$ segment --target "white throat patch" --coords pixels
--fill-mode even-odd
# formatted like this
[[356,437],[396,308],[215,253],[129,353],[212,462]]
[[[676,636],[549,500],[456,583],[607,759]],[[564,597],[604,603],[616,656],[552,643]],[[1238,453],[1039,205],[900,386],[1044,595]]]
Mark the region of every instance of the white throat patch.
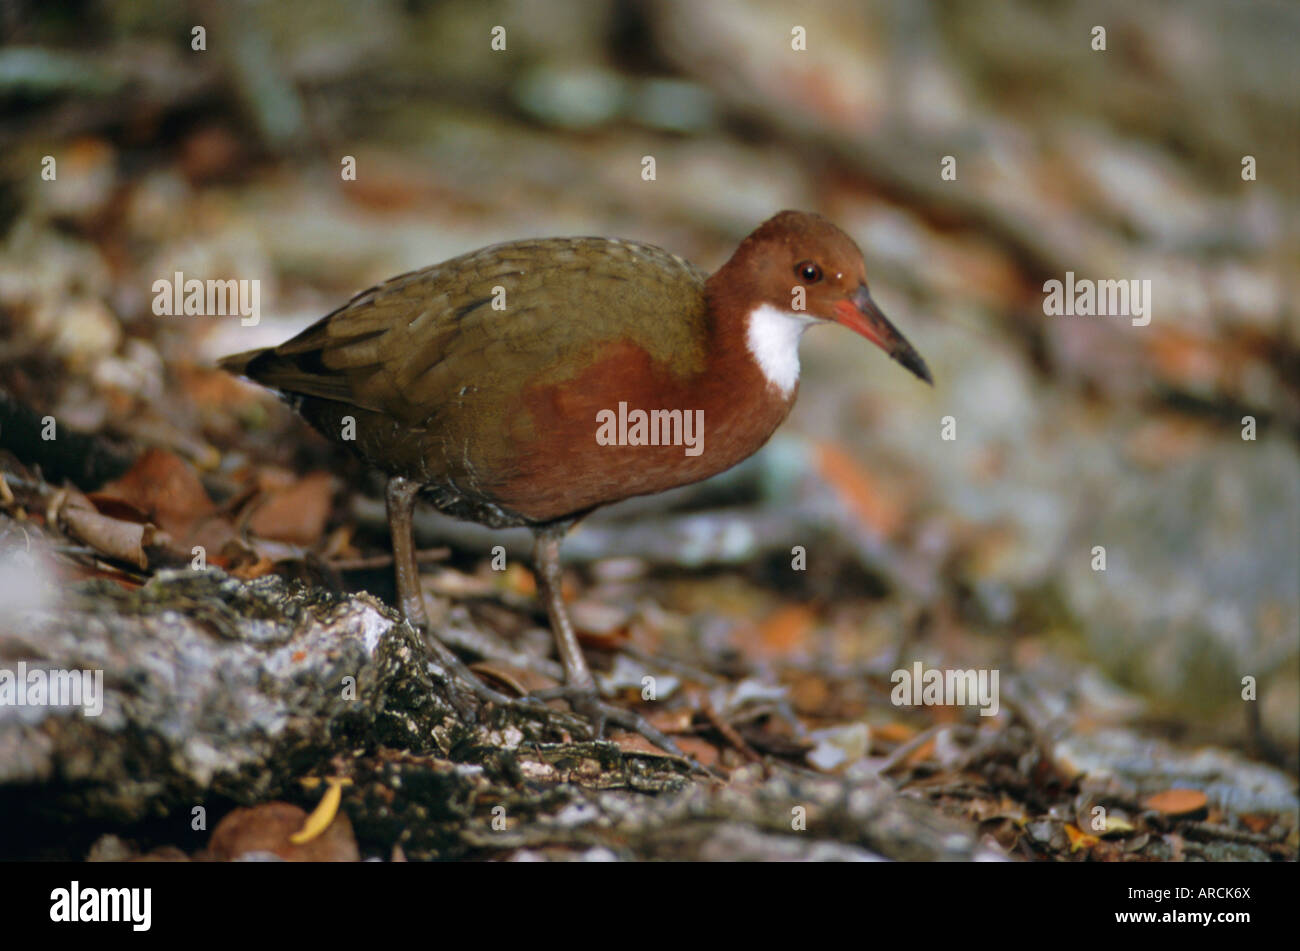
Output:
[[747,323],[746,344],[768,382],[778,388],[787,397],[792,393],[798,381],[800,369],[798,347],[802,333],[815,321],[809,316],[781,310],[769,304],[762,304],[750,312]]

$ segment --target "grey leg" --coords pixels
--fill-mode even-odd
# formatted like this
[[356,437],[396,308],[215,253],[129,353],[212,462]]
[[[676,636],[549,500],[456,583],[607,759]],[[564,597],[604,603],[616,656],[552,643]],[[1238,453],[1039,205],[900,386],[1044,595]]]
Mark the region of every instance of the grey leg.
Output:
[[[389,479],[386,489],[386,503],[392,538],[397,594],[400,611],[410,624],[423,633],[426,642],[440,664],[454,676],[469,685],[475,695],[484,701],[505,705],[512,704],[511,699],[487,686],[445,645],[431,632],[419,579],[418,565],[416,560],[412,521],[414,506],[420,485],[410,480],[394,476]],[[464,703],[457,703],[453,694],[453,701],[464,719],[473,721],[474,711]]]
[[386,504],[391,534],[395,568],[398,605],[401,612],[414,627],[427,631],[429,624],[419,580],[413,535],[413,510],[420,486],[411,480],[396,476],[389,479],[386,490]]
[[567,527],[549,528],[536,532],[534,559],[539,594],[549,618],[558,653],[565,672],[566,685],[571,688],[595,691],[595,682],[578,641],[562,597],[561,572],[559,561],[560,544]]

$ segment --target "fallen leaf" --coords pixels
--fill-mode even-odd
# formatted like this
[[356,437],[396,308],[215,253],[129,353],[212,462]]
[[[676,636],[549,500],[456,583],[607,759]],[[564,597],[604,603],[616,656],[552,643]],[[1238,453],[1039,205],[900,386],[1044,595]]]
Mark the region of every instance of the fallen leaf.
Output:
[[1275,817],[1270,815],[1258,814],[1244,814],[1240,816],[1241,823],[1246,826],[1248,830],[1257,834],[1263,834],[1271,830],[1275,823]]
[[694,717],[694,711],[686,706],[674,709],[658,711],[648,715],[647,719],[656,729],[665,734],[679,734],[686,733],[691,729]]
[[892,744],[901,744],[909,740],[917,734],[916,729],[903,723],[897,722],[889,722],[882,724],[872,724],[872,731],[876,739],[882,742]]
[[1067,823],[1064,827],[1070,843],[1070,851],[1073,853],[1085,848],[1091,849],[1099,844],[1100,840],[1096,837],[1083,832],[1074,825]]
[[815,768],[824,772],[831,772],[863,758],[870,748],[870,729],[864,721],[812,731],[810,738],[817,745],[806,754],[808,762]]
[[556,681],[542,674],[498,660],[483,660],[469,666],[472,671],[494,680],[520,697],[532,692],[557,686]]
[[144,569],[149,564],[145,549],[155,542],[156,530],[152,524],[121,520],[101,514],[86,497],[77,492],[66,491],[51,505],[55,509],[53,521],[64,528],[68,533],[105,556]]
[[618,746],[623,753],[638,753],[662,756],[670,756],[670,754],[639,734],[621,730],[614,730],[609,734],[609,739]]
[[684,753],[693,758],[702,765],[707,767],[716,765],[720,758],[718,748],[710,742],[699,737],[689,736],[682,736],[674,739],[678,746]]
[[1188,816],[1204,810],[1207,805],[1207,797],[1202,791],[1189,789],[1170,789],[1150,796],[1143,800],[1142,807],[1173,816]]
[[831,696],[830,687],[822,676],[800,676],[791,685],[791,702],[796,711],[803,714],[817,714],[825,712],[830,702]]
[[333,824],[339,813],[343,787],[352,785],[351,779],[331,777],[326,780],[327,788],[319,804],[307,818],[302,828],[289,837],[289,842],[300,847],[316,840],[326,833]]
[[759,629],[759,646],[763,655],[767,657],[787,656],[803,646],[816,619],[812,611],[803,605],[793,604],[780,607],[763,621]]
[[1125,835],[1131,832],[1135,831],[1135,826],[1124,817],[1111,813],[1107,813],[1104,824],[1105,828],[1100,834],[1103,836]]
[[254,536],[310,547],[318,543],[322,537],[333,503],[334,479],[331,473],[321,471],[308,474],[286,487],[270,491],[253,502],[253,511],[247,522],[248,529]]
[[270,558],[263,556],[253,563],[240,565],[229,570],[230,574],[245,581],[255,579],[273,573],[275,567],[274,563]]
[[252,853],[270,853],[289,861],[331,861],[352,862],[359,861],[360,857],[350,821],[345,812],[339,811],[323,834],[301,845],[294,845],[289,838],[302,829],[308,818],[307,812],[295,805],[283,802],[270,802],[247,808],[238,808],[225,816],[213,831],[209,844],[209,853],[219,861],[231,861]]
[[150,521],[148,514],[127,501],[110,495],[92,492],[86,495],[99,513],[113,519],[128,521],[144,524]]
[[[537,593],[536,581],[532,572],[522,564],[512,563],[506,566],[504,574],[500,580],[505,590],[519,595],[531,597]],[[566,595],[572,593],[566,590]]]
[[582,642],[599,646],[613,648],[627,640],[630,613],[625,607],[589,598],[580,598],[568,603],[571,620]]
[[122,477],[101,487],[98,495],[120,499],[146,515],[148,519],[176,540],[186,539],[196,522],[210,515],[216,509],[193,468],[177,455],[162,449],[152,448],[145,451]]

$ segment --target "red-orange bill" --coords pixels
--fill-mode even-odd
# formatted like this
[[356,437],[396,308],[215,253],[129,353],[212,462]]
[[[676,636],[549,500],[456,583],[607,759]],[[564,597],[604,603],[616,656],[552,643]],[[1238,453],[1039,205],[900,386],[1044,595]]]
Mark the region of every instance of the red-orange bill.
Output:
[[861,284],[851,297],[840,302],[835,306],[838,322],[876,344],[895,360],[923,381],[933,384],[932,377],[924,360],[906,338],[883,314],[872,299],[866,284]]

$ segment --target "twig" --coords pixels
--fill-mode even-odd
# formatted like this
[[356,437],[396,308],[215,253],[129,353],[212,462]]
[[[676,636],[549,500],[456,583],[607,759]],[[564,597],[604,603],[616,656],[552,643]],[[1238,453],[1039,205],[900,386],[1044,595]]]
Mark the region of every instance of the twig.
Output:
[[721,733],[723,737],[749,761],[764,764],[765,774],[767,770],[766,763],[761,755],[757,753],[731,725],[714,708],[706,692],[701,697],[700,708],[711,724]]
[[682,677],[710,687],[724,683],[724,679],[708,672],[704,669],[664,655],[652,654],[632,644],[625,644],[619,646],[618,651],[643,664],[667,670]]
[[904,759],[936,736],[947,726],[942,724],[928,728],[902,744],[884,758],[877,770],[879,774],[883,775],[898,767]]
[[[325,561],[328,566],[337,570],[361,570],[387,567],[393,563],[393,557],[390,553],[366,557],[333,559]],[[445,560],[451,555],[451,548],[443,547],[421,550],[415,553],[417,563],[430,563]]]
[[1283,841],[1284,837],[1255,833],[1206,822],[1191,822],[1180,824],[1179,831],[1186,835],[1200,839],[1213,839],[1246,844],[1265,845],[1276,844]]

